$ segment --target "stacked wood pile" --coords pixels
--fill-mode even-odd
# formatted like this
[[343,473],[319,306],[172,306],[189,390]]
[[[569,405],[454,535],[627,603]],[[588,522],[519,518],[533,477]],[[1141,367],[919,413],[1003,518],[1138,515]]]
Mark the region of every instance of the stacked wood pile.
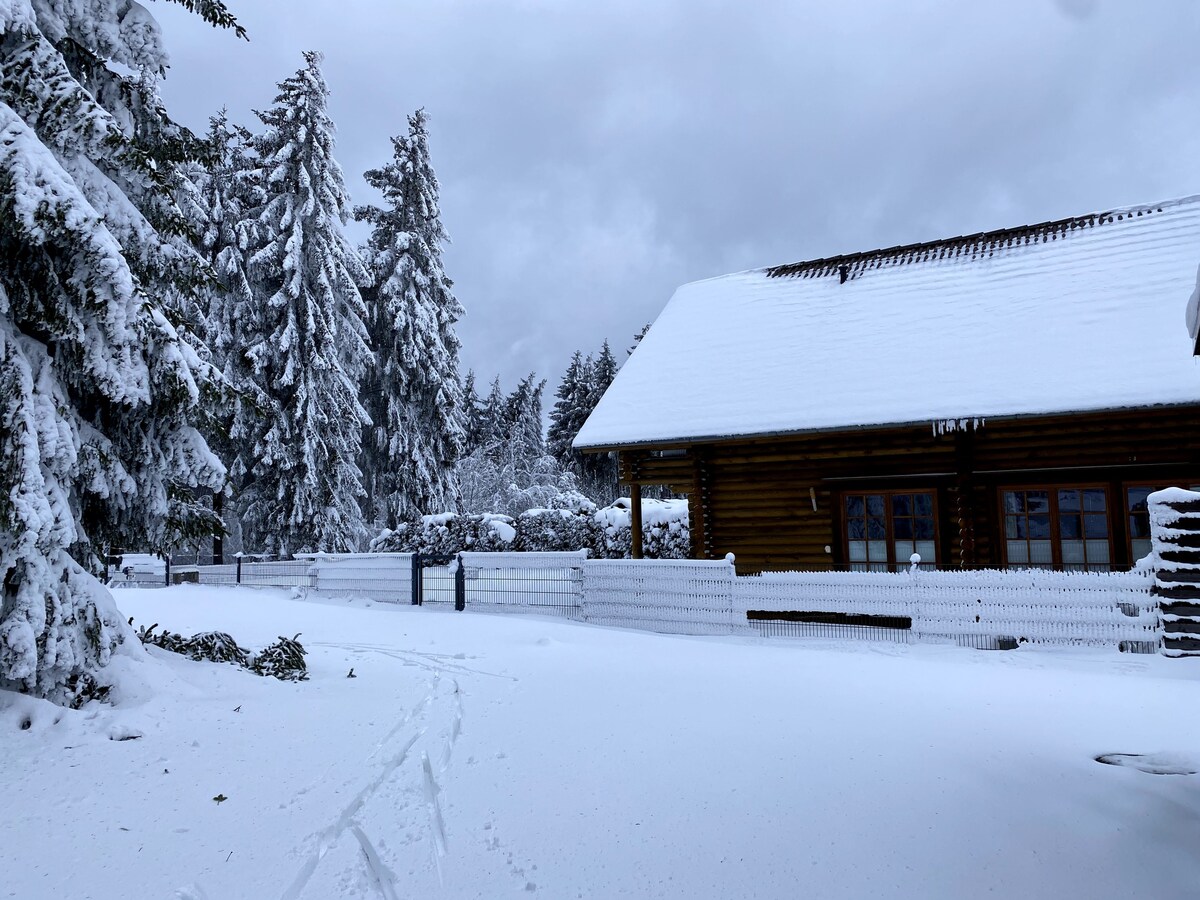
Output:
[[1158,597],[1163,621],[1163,653],[1170,656],[1200,656],[1200,493],[1173,488],[1150,494],[1148,501],[1156,569],[1154,592]]

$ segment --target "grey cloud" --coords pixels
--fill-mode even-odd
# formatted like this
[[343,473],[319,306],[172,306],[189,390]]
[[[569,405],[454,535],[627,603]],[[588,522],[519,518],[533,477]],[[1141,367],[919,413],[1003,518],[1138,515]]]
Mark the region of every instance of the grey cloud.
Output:
[[339,131],[339,154],[357,203],[374,200],[357,174],[384,161],[407,112],[423,104],[431,113],[434,162],[442,182],[444,219],[454,239],[446,264],[469,315],[461,324],[465,362],[486,379],[499,370],[507,384],[532,369],[555,381],[574,348],[593,349],[607,336],[619,351],[683,281],[743,268],[1037,220],[1198,191],[1200,71],[1193,62],[1200,12],[1189,0],[1149,0],[1136,4],[1051,0],[974,4],[946,1],[809,4],[789,0],[621,2],[433,2],[332,4],[295,0],[286,21],[264,0],[235,4],[252,36],[248,47],[206,29],[168,4],[155,5],[176,64],[164,92],[173,113],[195,126],[222,103],[243,120],[273,97],[274,82],[298,67],[302,48],[323,49]]

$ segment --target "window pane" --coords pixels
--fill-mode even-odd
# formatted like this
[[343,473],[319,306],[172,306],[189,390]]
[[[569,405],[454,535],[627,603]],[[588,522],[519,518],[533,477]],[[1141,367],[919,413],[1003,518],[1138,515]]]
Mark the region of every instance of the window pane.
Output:
[[1025,491],[1027,509],[1031,513],[1049,513],[1049,493],[1046,491]]
[[1005,525],[1006,537],[1012,539],[1025,536],[1021,532],[1023,529],[1019,526],[1023,525],[1023,520],[1010,515],[1005,517]]
[[913,520],[909,518],[896,518],[893,522],[893,537],[898,540],[913,538]]
[[885,513],[884,497],[881,495],[866,495],[866,508],[868,516],[883,517]]
[[899,569],[903,570],[909,566],[911,556],[917,551],[913,541],[895,541],[894,545],[895,561]]
[[1067,511],[1078,511],[1080,508],[1080,503],[1079,490],[1059,490],[1058,495],[1058,501],[1060,510]]
[[848,545],[849,557],[850,561],[866,561],[866,545],[865,541],[850,541]]
[[1028,546],[1026,542],[1022,540],[1020,541],[1009,541],[1007,547],[1008,562],[1011,564],[1027,564],[1029,560],[1028,557]]
[[926,494],[918,494],[914,495],[914,511],[916,515],[923,516],[933,516],[933,499],[932,494],[924,493]]
[[892,512],[894,516],[907,516],[911,515],[912,505],[912,495],[900,494],[892,496]]
[[1064,540],[1061,544],[1062,559],[1064,566],[1068,567],[1081,565],[1085,562],[1084,547],[1084,542],[1081,540]]
[[933,541],[918,541],[916,544],[916,551],[921,557],[922,563],[922,567],[927,567],[933,568],[936,564],[937,559],[935,545]]
[[1027,519],[1029,535],[1032,538],[1049,538],[1051,533],[1050,524],[1050,517],[1047,515],[1030,515]]
[[1084,534],[1089,538],[1108,538],[1108,520],[1106,515],[1093,513],[1084,516]]
[[845,499],[845,509],[848,517],[861,517],[863,514],[863,498],[860,496],[847,496]]
[[1106,564],[1110,562],[1108,540],[1089,540],[1085,542],[1087,557],[1089,564],[1105,564],[1098,567],[1105,568]]
[[1129,516],[1129,528],[1131,537],[1137,539],[1150,537],[1149,519],[1147,515],[1142,515],[1134,514]]
[[1151,551],[1151,541],[1147,538],[1138,538],[1131,541],[1133,560],[1136,561],[1141,559],[1148,555]]
[[1050,565],[1052,561],[1051,541],[1047,540],[1035,540],[1029,542],[1029,549],[1030,563],[1037,564]]
[[1003,496],[1005,512],[1012,514],[1021,513],[1025,511],[1024,492],[1009,491],[1005,491]]
[[1152,493],[1152,489],[1147,487],[1135,487],[1127,489],[1127,499],[1129,510],[1132,512],[1147,510],[1146,498]]
[[872,561],[887,561],[887,546],[885,541],[869,541],[867,545],[868,559]]
[[934,521],[930,518],[919,518],[914,521],[914,528],[915,536],[919,539],[932,539],[934,536]]
[[1060,536],[1064,539],[1079,539],[1082,535],[1082,528],[1079,515],[1075,514],[1061,514],[1059,520],[1059,528]]
[[1090,511],[1098,511],[1102,512],[1106,510],[1106,498],[1104,489],[1088,489],[1083,491],[1083,499],[1084,509]]
[[847,536],[852,540],[865,538],[865,527],[864,520],[860,519],[851,519],[846,522],[847,532]]
[[882,539],[886,537],[886,527],[884,521],[880,519],[871,518],[866,520],[867,528],[867,537],[870,539]]

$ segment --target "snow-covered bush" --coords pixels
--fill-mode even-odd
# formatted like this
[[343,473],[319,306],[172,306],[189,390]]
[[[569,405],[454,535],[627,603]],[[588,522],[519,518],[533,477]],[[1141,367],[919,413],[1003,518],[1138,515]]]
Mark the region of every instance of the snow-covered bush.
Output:
[[597,549],[602,545],[603,535],[595,519],[595,507],[592,503],[591,510],[565,508],[533,509],[521,514],[517,521],[517,538],[514,548],[521,551],[570,551],[588,549],[593,557],[597,556]]
[[[527,509],[515,519],[493,514],[471,515],[448,513],[424,516],[417,522],[404,524],[393,531],[385,531],[372,542],[371,549],[380,552],[404,552],[450,554],[462,551],[499,551],[510,550],[533,552],[588,550],[592,558],[629,558],[631,554],[630,500],[625,497],[602,509],[577,491],[570,490],[554,495],[548,508]],[[687,500],[642,500],[644,556],[659,559],[689,558],[691,550]]]
[[471,515],[450,513],[423,516],[415,522],[403,523],[395,529],[381,533],[371,544],[371,550],[378,552],[407,552],[427,554],[451,554],[466,550],[481,552],[494,552],[511,550],[516,536],[515,521],[507,516],[496,514]]
[[[690,529],[687,499],[657,500],[642,498],[643,554],[647,558],[670,559],[690,558],[691,553]],[[604,542],[604,552],[595,555],[610,558],[630,558],[632,545],[631,522],[631,502],[629,498],[620,498],[612,504],[598,511],[595,518]]]

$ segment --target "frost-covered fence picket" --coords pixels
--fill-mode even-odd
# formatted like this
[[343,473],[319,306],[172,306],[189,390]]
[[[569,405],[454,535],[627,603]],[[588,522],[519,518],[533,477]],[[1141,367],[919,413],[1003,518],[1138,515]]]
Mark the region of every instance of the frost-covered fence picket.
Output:
[[1172,488],[1151,494],[1148,498],[1153,553],[1156,563],[1154,593],[1159,603],[1163,622],[1163,653],[1172,656],[1200,656],[1200,493]]
[[[1150,568],[1118,573],[1057,572],[1040,570],[922,571],[899,573],[849,572],[796,572],[737,577],[731,561],[659,560],[592,560],[582,551],[535,553],[468,552],[437,557],[400,553],[320,555],[288,562],[241,564],[241,584],[301,587],[330,595],[475,610],[553,614],[600,624],[679,634],[719,635],[757,632],[769,636],[816,636],[892,640],[946,641],[977,648],[1007,648],[1021,645],[1106,646],[1132,652],[1153,652],[1159,648],[1165,617],[1177,639],[1198,640],[1183,633],[1187,611],[1200,615],[1200,562],[1185,572],[1192,582],[1156,576]],[[231,582],[230,567],[200,567],[200,583]],[[1155,591],[1192,591],[1190,602],[1173,599],[1164,618]]]
[[746,630],[744,614],[737,614],[734,603],[735,569],[730,561],[660,560],[587,560],[583,570],[583,619],[588,622],[668,633],[705,635],[729,634]]
[[850,636],[850,631],[885,639],[949,641],[985,650],[1021,645],[1108,646],[1132,652],[1157,651],[1160,626],[1151,573],[1142,571],[1118,573],[1059,572],[1035,570],[981,570],[977,571],[923,571],[900,573],[850,572],[773,573],[737,579],[738,606],[762,633]]

